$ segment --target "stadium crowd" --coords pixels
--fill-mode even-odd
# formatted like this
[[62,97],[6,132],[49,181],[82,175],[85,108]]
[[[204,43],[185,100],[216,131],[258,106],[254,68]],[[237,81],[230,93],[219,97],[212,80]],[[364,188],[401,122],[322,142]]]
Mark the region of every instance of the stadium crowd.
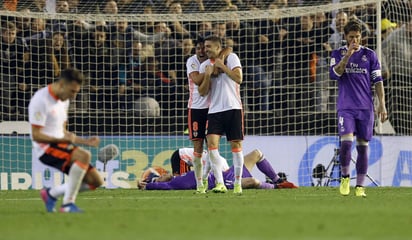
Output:
[[[265,19],[243,21],[236,15],[240,11],[262,9],[275,9],[327,3],[332,1],[264,0],[179,0],[153,0],[141,1],[125,0],[85,1],[79,0],[55,1],[37,0],[29,1],[3,1],[3,9],[25,13],[61,13],[63,17],[52,19],[48,17],[16,17],[2,16],[0,43],[1,48],[0,81],[1,121],[20,115],[27,116],[27,103],[36,90],[52,82],[59,77],[61,71],[69,67],[75,67],[83,71],[89,81],[72,106],[77,110],[87,111],[100,110],[134,110],[138,99],[146,98],[156,100],[160,107],[162,115],[176,114],[185,115],[188,96],[185,64],[188,58],[194,54],[194,42],[209,35],[219,36],[225,45],[233,48],[242,61],[244,76],[243,93],[246,99],[244,103],[249,111],[286,110],[289,115],[301,111],[335,111],[336,86],[328,77],[330,52],[343,44],[343,26],[351,19],[358,19],[363,25],[363,45],[375,50],[376,46],[377,13],[375,3],[361,8],[351,8],[336,12],[325,12],[297,17],[279,18],[275,16]],[[185,22],[169,19],[164,19],[130,22],[127,17],[122,19],[121,14],[142,14],[161,13],[178,14],[226,11],[233,15],[230,21],[194,21]],[[382,31],[411,25],[410,18],[411,1],[390,0],[383,3],[382,14]],[[394,76],[403,79],[395,82],[400,89],[411,76],[399,71],[405,71],[382,61],[386,79]],[[79,18],[67,18],[65,14],[79,14],[83,13],[120,15],[115,21],[89,21]],[[391,52],[383,49],[384,59],[391,59]],[[411,66],[411,57],[398,64]],[[384,42],[392,38],[385,35],[383,47],[393,45]],[[409,93],[399,91],[400,97]],[[406,31],[412,32],[410,26]],[[394,110],[389,106],[388,111]]]

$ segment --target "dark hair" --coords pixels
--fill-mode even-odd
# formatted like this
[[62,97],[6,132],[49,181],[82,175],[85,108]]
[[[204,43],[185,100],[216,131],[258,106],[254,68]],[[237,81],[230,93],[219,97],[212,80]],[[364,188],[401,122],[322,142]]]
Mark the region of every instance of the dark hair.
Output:
[[67,82],[75,82],[82,85],[84,83],[85,79],[84,74],[83,76],[82,72],[75,68],[66,68],[68,69],[64,69],[61,73],[60,78],[61,79]]
[[194,45],[197,46],[199,44],[203,44],[204,42],[204,38],[200,37],[199,38],[195,40]]
[[211,35],[207,36],[204,40],[204,42],[209,41],[211,41],[217,43],[221,46],[222,46],[222,41],[220,37],[214,35]]
[[344,29],[344,33],[347,34],[351,31],[360,32],[362,32],[362,27],[360,22],[358,21],[360,20],[352,20],[350,21],[345,25]]

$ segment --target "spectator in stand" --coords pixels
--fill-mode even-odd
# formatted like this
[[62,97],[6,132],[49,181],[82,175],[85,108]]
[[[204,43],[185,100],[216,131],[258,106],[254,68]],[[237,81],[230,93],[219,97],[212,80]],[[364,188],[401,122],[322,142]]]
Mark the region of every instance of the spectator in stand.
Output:
[[64,37],[65,32],[56,31],[46,38],[41,38],[30,41],[30,62],[26,66],[26,77],[25,81],[28,86],[30,86],[30,95],[34,94],[39,89],[53,82],[60,77],[60,72],[72,66],[72,57],[69,53],[68,44]]
[[[260,50],[261,55],[259,56],[261,65],[263,69],[267,74],[270,80],[272,78],[271,84],[274,90],[272,96],[274,97],[269,101],[274,102],[273,109],[281,109],[281,94],[283,85],[282,84],[282,75],[281,75],[283,67],[282,62],[282,43],[284,39],[287,34],[287,29],[284,25],[281,19],[274,15],[269,19],[263,19],[259,21],[255,21],[254,26],[256,30],[256,34],[258,37],[258,47],[261,51]],[[268,9],[272,10],[280,8],[284,5],[276,2],[269,4]]]
[[[178,20],[175,20],[168,24],[172,32],[172,37],[176,39],[182,39],[186,37],[190,37],[190,32],[187,28],[186,25],[189,23],[185,23]],[[169,8],[169,14],[181,15],[183,12],[181,4],[178,1],[174,1],[170,3]]]
[[390,91],[389,118],[393,124],[396,132],[399,134],[412,134],[412,129],[409,121],[412,110],[412,100],[411,96],[412,82],[412,56],[411,52],[412,46],[412,15],[410,11],[409,17],[409,21],[392,32],[382,43],[382,52],[386,62],[390,75],[389,87]]
[[175,92],[174,87],[174,83],[167,75],[163,73],[159,67],[159,61],[153,56],[148,56],[140,67],[131,72],[131,76],[128,82],[128,90],[129,88],[134,92],[126,94],[128,98],[128,109],[132,108],[134,101],[142,97],[147,97],[155,99],[159,103],[163,113],[162,115],[168,114],[170,109],[169,104],[172,104],[174,101],[174,96]]
[[[120,48],[116,47],[114,42],[110,41],[105,26],[97,26],[91,34],[86,34],[76,42],[76,48],[75,46],[77,68],[81,69],[88,78],[89,87],[85,94],[84,98],[89,99],[90,109],[102,109],[104,108],[110,110],[118,108],[118,96],[121,88],[121,84],[119,81],[119,70],[120,62],[119,58],[125,59],[124,51],[122,53]],[[82,107],[87,109],[87,105]]]
[[382,18],[387,18],[394,22],[395,22],[400,26],[408,22],[408,20],[410,16],[410,10],[412,7],[412,2],[410,1],[398,0],[388,0],[383,2],[382,3]]
[[35,13],[44,12],[49,12],[46,4],[46,0],[34,0],[29,2],[31,2],[32,3],[28,3],[28,1],[19,1],[17,5],[17,9],[29,8],[30,12],[37,12]]
[[191,34],[198,37],[199,38],[204,38],[212,34],[212,22],[210,21],[201,21],[200,23],[199,21],[198,27],[196,33],[197,34]]
[[326,13],[324,12],[317,12],[314,17],[315,41],[315,51],[317,62],[316,60],[315,72],[316,76],[315,79],[315,85],[316,87],[315,98],[316,111],[323,112],[330,110],[334,110],[335,102],[330,101],[330,90],[329,86],[331,81],[329,79],[329,59],[330,53],[328,43],[328,41],[333,31],[333,30],[330,26],[330,22]]
[[112,0],[106,0],[103,6],[102,12],[105,14],[110,14],[114,15],[118,14],[119,10],[118,12],[118,6],[116,1]]
[[314,15],[305,15],[300,17],[300,24],[296,24],[295,29],[289,29],[287,37],[283,43],[283,47],[285,50],[283,61],[286,68],[283,74],[286,83],[285,83],[287,95],[287,108],[291,110],[293,115],[303,111],[313,111],[315,106],[314,99],[314,85],[313,83],[316,79],[316,65],[317,57],[315,47],[323,42],[317,42],[316,30],[314,27]]
[[[32,19],[28,17],[16,17],[15,21],[17,30],[17,36],[20,37],[25,38],[31,35],[31,21]],[[27,8],[23,9],[19,11],[27,15],[30,14],[30,10]]]
[[[24,83],[23,73],[24,69],[24,64],[28,59],[28,49],[26,43],[23,38],[17,36],[17,29],[14,23],[10,22],[3,22],[1,30],[1,35],[0,48],[1,52],[0,67],[0,101],[1,112],[6,115],[9,114],[13,114],[5,117],[11,117],[16,115],[16,113],[27,114],[26,107],[24,104],[27,96],[25,93],[27,91],[27,87]],[[12,99],[19,99],[18,103]],[[15,108],[17,104],[19,108]]]
[[[226,22],[226,43],[232,41],[233,41],[233,52],[238,53],[241,60],[244,73],[244,86],[246,89],[248,98],[246,98],[245,105],[251,110],[270,110],[269,101],[269,92],[271,85],[271,80],[262,67],[265,64],[261,56],[265,54],[259,48],[259,35],[255,34],[254,28],[247,22],[240,21],[236,12],[232,12],[232,18]],[[231,45],[226,44],[226,48]]]
[[177,110],[176,115],[186,115],[185,106],[187,102],[188,98],[187,89],[186,66],[187,59],[191,57],[194,53],[194,44],[192,38],[184,38],[179,46],[172,48],[169,52],[167,58],[163,58],[163,71],[167,71],[169,76],[173,76],[172,79],[175,79],[175,90],[176,88],[175,97],[175,103],[171,107]]

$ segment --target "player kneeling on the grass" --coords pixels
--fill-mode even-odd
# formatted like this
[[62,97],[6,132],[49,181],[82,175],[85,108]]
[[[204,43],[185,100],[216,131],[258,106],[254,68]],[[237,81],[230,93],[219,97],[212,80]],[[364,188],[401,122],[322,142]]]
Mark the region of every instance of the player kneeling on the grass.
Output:
[[79,91],[84,80],[83,74],[79,71],[75,69],[67,69],[62,71],[59,80],[37,91],[32,98],[29,105],[29,121],[32,125],[31,134],[34,155],[43,163],[59,170],[68,175],[68,181],[61,185],[46,189],[41,190],[41,196],[46,206],[47,212],[54,212],[57,199],[63,195],[63,201],[60,212],[83,212],[75,204],[75,202],[78,192],[84,190],[95,189],[103,184],[103,179],[94,167],[90,165],[91,157],[90,152],[76,145],[79,144],[95,147],[99,146],[100,141],[98,137],[82,138],[67,130],[66,123],[68,118],[69,100],[74,99]]
[[[270,189],[293,188],[298,188],[293,183],[280,179],[267,159],[263,155],[260,150],[256,149],[244,156],[243,174],[241,181],[242,188],[247,189]],[[148,172],[144,172],[138,183],[138,189],[155,190],[183,190],[196,189],[196,180],[193,171],[189,171],[179,176],[173,176],[172,174],[168,173],[163,170],[163,173],[157,175],[155,174],[149,174],[154,172],[152,171]],[[225,186],[229,189],[233,189],[234,177],[234,166],[222,172]],[[251,172],[254,166],[255,166],[270,179],[273,183],[262,182],[252,176]],[[215,178],[213,173],[210,173],[207,178],[208,180],[208,189],[213,189],[215,186]],[[158,169],[157,172],[161,172]],[[144,177],[149,176],[151,177]]]

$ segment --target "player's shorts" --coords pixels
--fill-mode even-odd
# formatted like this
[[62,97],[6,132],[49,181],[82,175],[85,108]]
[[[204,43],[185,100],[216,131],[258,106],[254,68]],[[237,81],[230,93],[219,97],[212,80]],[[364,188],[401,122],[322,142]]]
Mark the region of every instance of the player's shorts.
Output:
[[190,109],[189,107],[188,112],[188,119],[189,137],[191,140],[204,139],[205,139],[206,133],[206,126],[208,111],[208,109]]
[[179,150],[176,150],[172,155],[170,161],[171,161],[172,173],[174,175],[181,175],[190,171],[191,170],[190,168],[191,166],[189,165],[184,161],[180,159]]
[[207,135],[212,134],[221,135],[225,134],[228,141],[243,140],[244,136],[243,129],[244,123],[243,112],[240,108],[227,111],[209,114],[208,113]]
[[[59,170],[63,172],[64,173],[68,174],[71,166],[72,165],[71,161],[71,157],[73,152],[77,147],[77,146],[67,143],[60,143],[56,144],[50,144],[50,145],[45,152],[39,159],[40,161],[46,165],[50,166]],[[94,167],[91,165],[89,165],[89,170]]]
[[338,130],[340,136],[352,133],[358,138],[363,139],[367,141],[371,140],[373,134],[374,120],[374,115],[373,111],[367,110],[338,110]]

